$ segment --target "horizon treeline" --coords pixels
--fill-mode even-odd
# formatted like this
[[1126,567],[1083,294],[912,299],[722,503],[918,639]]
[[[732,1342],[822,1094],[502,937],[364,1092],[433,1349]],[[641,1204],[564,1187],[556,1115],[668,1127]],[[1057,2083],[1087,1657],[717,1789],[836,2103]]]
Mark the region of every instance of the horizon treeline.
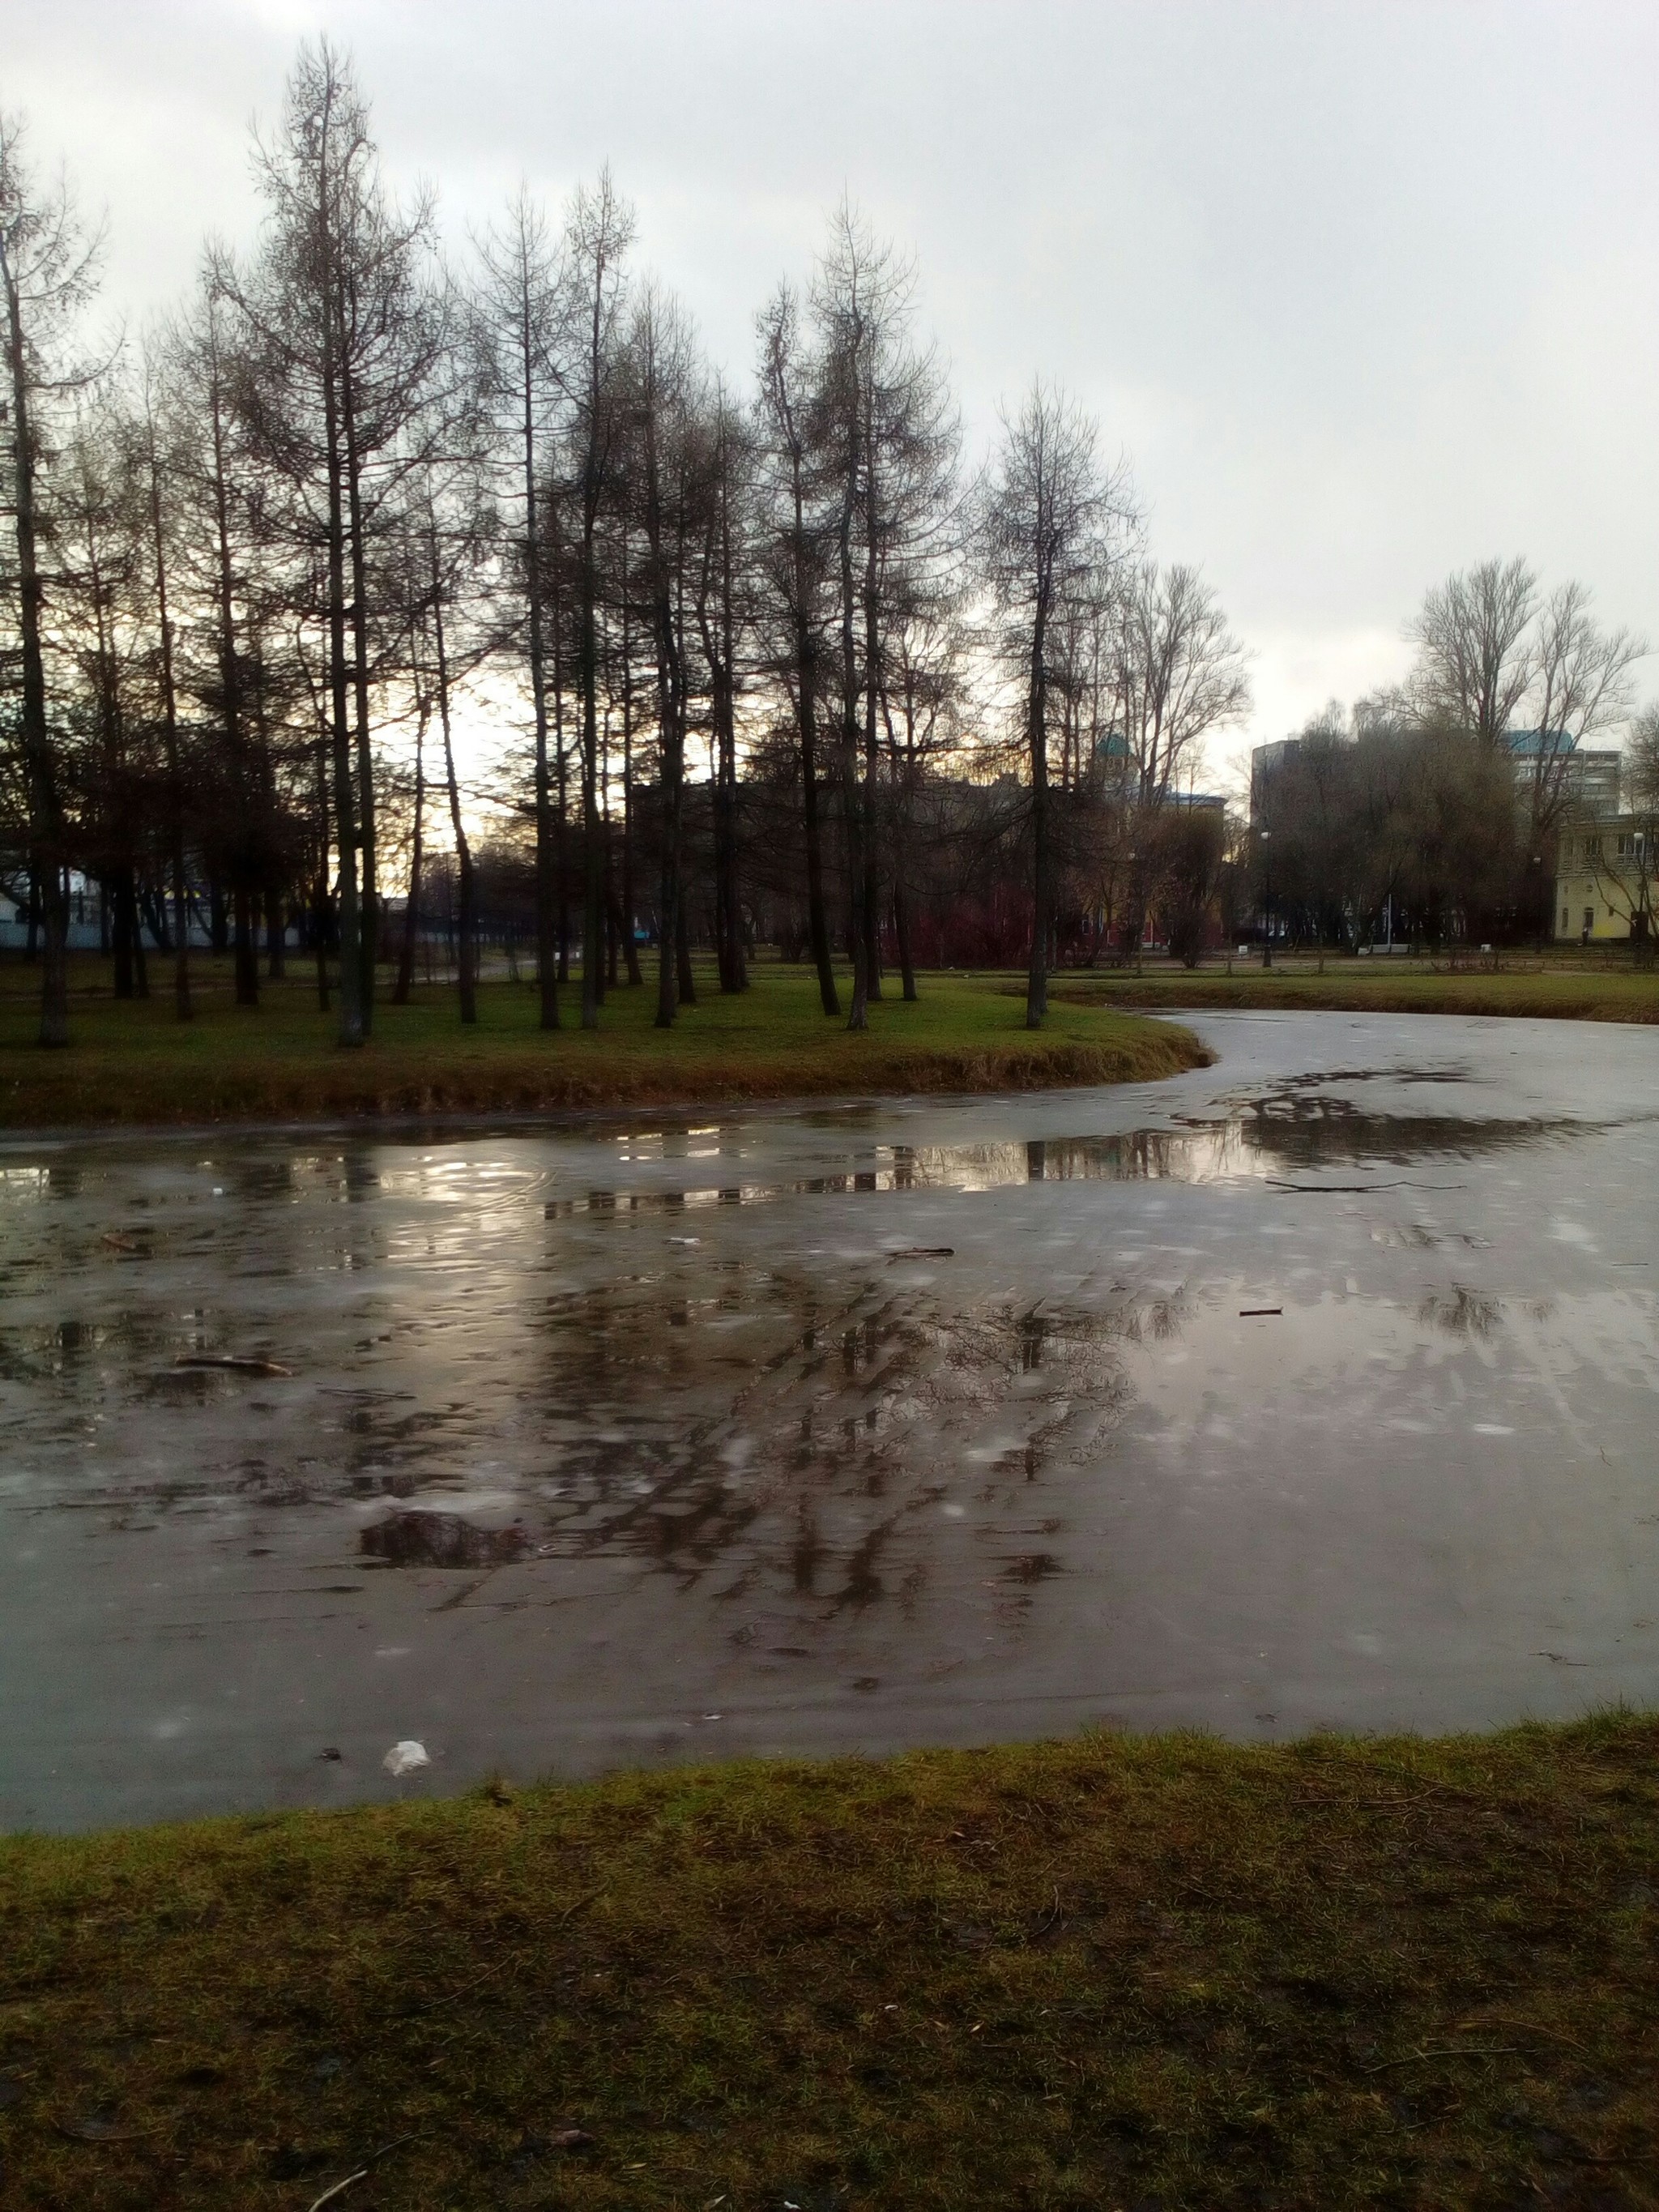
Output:
[[[252,1006],[296,934],[343,1044],[371,1035],[378,992],[410,993],[428,892],[439,890],[455,937],[459,1018],[473,1020],[482,941],[528,942],[542,1027],[598,1024],[608,988],[651,988],[661,1025],[696,996],[692,952],[712,949],[720,990],[741,991],[758,941],[811,963],[824,1012],[862,1028],[869,1003],[936,962],[1028,961],[1027,1022],[1042,1022],[1051,965],[1138,943],[1153,912],[1172,942],[1199,943],[1224,886],[1249,874],[1236,823],[1191,803],[1206,738],[1249,710],[1246,656],[1198,570],[1152,560],[1131,479],[1083,408],[1041,377],[1000,419],[989,457],[969,468],[948,367],[923,325],[915,264],[843,201],[811,267],[757,307],[753,355],[740,375],[708,362],[684,308],[639,262],[633,212],[606,172],[553,213],[522,191],[455,259],[444,255],[432,194],[392,191],[350,61],[325,41],[301,47],[277,121],[252,148],[262,218],[245,251],[210,240],[194,290],[161,328],[100,352],[92,332],[100,250],[66,187],[40,183],[17,119],[0,121],[5,550],[0,573],[0,882],[25,911],[41,970],[41,1042],[65,1042],[71,883],[96,885],[120,995],[147,994],[153,957],[169,961],[178,1015],[191,1016],[192,924],[234,954],[237,999]],[[1539,617],[1578,684],[1571,709],[1585,729],[1620,705],[1637,641],[1603,635],[1573,586]],[[1498,740],[1440,687],[1394,708],[1433,734],[1430,768]],[[1423,635],[1424,663],[1474,647]],[[1464,812],[1489,807],[1490,790],[1466,775]],[[1536,692],[1540,646],[1509,708]]]
[[1324,950],[1357,945],[1358,926],[1386,915],[1389,937],[1437,945],[1466,935],[1495,942],[1553,936],[1553,886],[1559,845],[1577,815],[1595,806],[1584,785],[1583,741],[1622,723],[1631,727],[1616,778],[1620,815],[1642,826],[1624,837],[1628,866],[1607,873],[1602,893],[1642,944],[1650,937],[1654,863],[1659,854],[1659,708],[1631,718],[1633,670],[1649,647],[1626,629],[1607,630],[1593,617],[1588,589],[1571,580],[1546,592],[1530,563],[1516,559],[1485,562],[1430,590],[1407,631],[1417,651],[1408,681],[1343,708],[1334,700],[1288,744],[1260,749],[1254,763],[1247,898],[1273,904],[1278,928],[1291,940]]
[[[1243,708],[1243,654],[1198,575],[1148,562],[1127,475],[1103,458],[1097,428],[1061,391],[1034,382],[982,471],[969,471],[948,368],[921,325],[915,266],[846,203],[831,214],[816,264],[760,305],[743,381],[710,365],[679,302],[637,263],[633,215],[607,173],[553,215],[522,192],[455,262],[443,257],[431,195],[398,196],[380,170],[367,102],[347,59],[325,43],[301,48],[277,122],[252,148],[262,221],[245,252],[210,241],[195,290],[161,330],[101,361],[88,335],[98,253],[66,192],[38,185],[15,122],[0,137],[0,276],[5,283],[14,511],[0,741],[0,844],[39,940],[46,1041],[66,1034],[65,951],[70,878],[97,885],[121,994],[147,992],[153,955],[170,952],[179,1015],[190,1012],[190,918],[203,908],[250,1004],[296,924],[345,1043],[369,1035],[381,969],[408,991],[426,873],[440,872],[458,925],[461,1018],[473,1018],[483,900],[528,913],[542,1025],[594,1024],[612,979],[641,984],[644,943],[661,1024],[695,994],[692,948],[712,945],[722,989],[741,990],[759,925],[813,963],[824,1009],[859,1028],[896,964],[908,995],[951,908],[972,908],[982,951],[1030,939],[1034,1023],[1058,931],[1073,796],[1094,785],[1105,731],[1130,732],[1146,799],[1176,789],[1204,733]],[[505,739],[482,775],[456,738],[489,723]]]

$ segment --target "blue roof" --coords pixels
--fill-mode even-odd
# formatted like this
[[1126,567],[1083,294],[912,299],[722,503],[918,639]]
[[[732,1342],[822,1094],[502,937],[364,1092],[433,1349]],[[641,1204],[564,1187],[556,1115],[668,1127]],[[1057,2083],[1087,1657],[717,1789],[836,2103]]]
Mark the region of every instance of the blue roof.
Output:
[[1512,730],[1504,732],[1504,741],[1514,757],[1537,758],[1547,753],[1552,755],[1573,752],[1577,746],[1577,739],[1564,729],[1547,732],[1536,729]]

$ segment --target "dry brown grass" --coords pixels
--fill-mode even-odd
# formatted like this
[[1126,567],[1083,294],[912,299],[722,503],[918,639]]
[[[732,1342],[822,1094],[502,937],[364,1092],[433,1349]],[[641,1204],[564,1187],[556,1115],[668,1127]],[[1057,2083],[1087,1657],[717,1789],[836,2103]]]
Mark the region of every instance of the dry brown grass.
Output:
[[0,2197],[9,2208],[306,2208],[350,2174],[349,2212],[524,2208],[804,2208],[1652,2207],[1659,2197],[1659,1723],[1619,1717],[1439,1742],[1322,1741],[1255,1751],[1180,1735],[822,1765],[743,1765],[349,1814],[299,1814],[0,1846]]
[[1072,974],[1057,981],[1054,995],[1065,1004],[1132,1009],[1152,1007],[1346,1011],[1519,1017],[1646,1024],[1659,1021],[1659,970],[1633,969],[1626,955],[1617,967],[1595,955],[1553,966],[1517,962],[1501,968],[1332,958],[1322,976],[1311,959],[1280,963],[1271,970],[1243,965],[1232,975],[1209,966],[1194,971],[1159,963],[1138,977],[1131,973]]

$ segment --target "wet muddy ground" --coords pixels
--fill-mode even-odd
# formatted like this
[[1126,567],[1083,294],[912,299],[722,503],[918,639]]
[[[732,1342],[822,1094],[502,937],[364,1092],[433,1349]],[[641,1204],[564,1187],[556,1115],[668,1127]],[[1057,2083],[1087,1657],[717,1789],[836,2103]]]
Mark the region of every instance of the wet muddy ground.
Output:
[[[545,1128],[15,1139],[0,1147],[0,1826],[59,1826],[385,1794],[672,1758],[861,1749],[1190,1722],[1262,1739],[1326,1725],[1441,1729],[1659,1698],[1659,1452],[1655,1443],[1659,1038],[1623,1028],[1431,1018],[1241,1014],[1194,1018],[1218,1065],[1159,1085],[1003,1099],[914,1102]],[[383,1772],[387,1747],[416,1738],[432,1763],[412,1784]]]

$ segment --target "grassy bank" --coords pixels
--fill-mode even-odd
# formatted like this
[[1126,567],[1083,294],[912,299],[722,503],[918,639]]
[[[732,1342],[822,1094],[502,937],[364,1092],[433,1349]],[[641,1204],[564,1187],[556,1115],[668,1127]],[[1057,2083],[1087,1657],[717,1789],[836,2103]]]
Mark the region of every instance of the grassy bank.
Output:
[[1146,1007],[1287,1009],[1515,1016],[1644,1024],[1659,1022],[1659,972],[1606,964],[1594,956],[1577,962],[1487,969],[1348,958],[1330,960],[1322,976],[1312,960],[1284,962],[1270,970],[1241,963],[1231,976],[1218,966],[1189,971],[1172,964],[1149,965],[1144,974],[1069,975],[1057,981],[1056,996],[1068,1005],[1131,1009]]
[[451,990],[419,988],[408,1007],[378,1006],[373,1041],[361,1051],[342,1051],[307,978],[265,986],[257,1011],[235,1007],[227,963],[198,963],[198,1018],[178,1024],[161,975],[150,1001],[117,1003],[99,963],[76,968],[70,1049],[47,1054],[35,1046],[37,977],[14,959],[0,970],[0,1127],[169,1123],[476,1111],[544,1111],[735,1102],[816,1095],[954,1091],[1153,1079],[1203,1062],[1202,1049],[1179,1030],[1102,1008],[1067,1004],[1033,1036],[998,978],[927,977],[919,1003],[907,1006],[893,994],[871,1010],[870,1030],[855,1036],[820,1012],[815,981],[802,969],[762,964],[748,994],[722,999],[712,975],[699,977],[700,998],[666,1033],[653,1028],[654,995],[647,987],[611,994],[597,1034],[580,1031],[574,995],[565,994],[566,1028],[551,1036],[538,1030],[536,994],[528,984],[485,983],[476,1028],[460,1027]]
[[298,1814],[0,1847],[0,2195],[9,2207],[307,2207],[350,2174],[349,2208],[765,2208],[1654,2205],[1659,2191],[1659,1723],[1616,1717],[1476,1739],[1241,1749],[1197,1738],[1113,1740],[828,1765],[743,1765],[336,1814]]

